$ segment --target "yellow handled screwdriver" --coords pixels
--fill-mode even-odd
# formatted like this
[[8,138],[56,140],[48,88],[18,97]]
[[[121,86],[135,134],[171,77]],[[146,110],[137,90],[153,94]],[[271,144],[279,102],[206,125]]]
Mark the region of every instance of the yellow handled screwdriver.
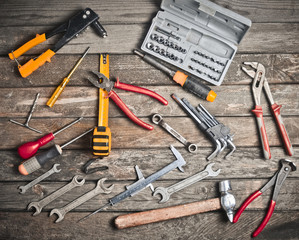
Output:
[[66,78],[64,78],[64,79],[61,83],[56,89],[54,93],[52,95],[50,99],[48,101],[46,106],[53,107],[55,103],[63,91],[66,86],[67,83],[69,82],[70,78],[75,71],[78,67],[88,52],[90,48],[91,47],[88,47],[81,58],[78,61]]

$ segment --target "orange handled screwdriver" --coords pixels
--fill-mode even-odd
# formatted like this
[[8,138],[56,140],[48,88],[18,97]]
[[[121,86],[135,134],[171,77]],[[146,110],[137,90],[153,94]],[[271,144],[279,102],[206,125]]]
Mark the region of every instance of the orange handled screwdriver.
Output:
[[27,159],[31,157],[37,152],[39,148],[45,145],[54,139],[57,134],[61,132],[75,124],[80,121],[83,117],[80,117],[80,118],[67,125],[61,129],[53,133],[50,133],[35,141],[25,143],[18,148],[18,152],[19,154],[23,159]]
[[19,172],[23,175],[27,175],[41,168],[45,163],[54,158],[62,154],[62,148],[63,148],[77,140],[90,132],[94,130],[94,128],[92,128],[73,139],[61,146],[60,146],[56,144],[48,150],[36,155],[25,161],[21,163],[18,168]]

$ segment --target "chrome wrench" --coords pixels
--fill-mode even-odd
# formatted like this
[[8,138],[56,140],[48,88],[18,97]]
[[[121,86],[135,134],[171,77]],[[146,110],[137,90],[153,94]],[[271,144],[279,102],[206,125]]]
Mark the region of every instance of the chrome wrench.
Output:
[[212,167],[215,163],[209,163],[204,170],[198,173],[179,182],[173,185],[166,188],[162,187],[157,187],[152,195],[155,196],[158,194],[160,194],[162,198],[159,203],[162,203],[168,201],[170,197],[170,195],[187,187],[207,177],[212,176],[214,177],[219,175],[221,169],[216,170],[218,171],[214,171],[213,172]]
[[[29,210],[33,207],[34,207],[36,211],[34,212],[33,216],[35,216],[39,214],[43,208],[45,206],[59,197],[65,193],[78,186],[82,186],[85,182],[85,179],[78,175],[77,175],[75,176],[74,176],[71,182],[66,185],[48,196],[44,198],[38,202],[32,202],[29,204],[27,209]],[[81,182],[80,180],[79,182],[79,178],[82,178]]]
[[193,153],[197,151],[197,145],[189,142],[182,136],[170,126],[164,121],[162,116],[159,114],[154,114],[152,117],[152,122],[156,124],[156,125],[160,125],[162,127],[169,133],[179,141],[183,144],[185,145],[189,152]]
[[27,184],[28,185],[23,186],[19,186],[18,189],[20,189],[20,193],[23,194],[30,188],[32,187],[43,180],[48,177],[54,173],[57,173],[61,171],[61,169],[56,168],[61,165],[59,164],[54,164],[52,168],[48,171],[34,180]]
[[50,216],[54,215],[52,214],[57,214],[58,217],[55,223],[57,223],[63,220],[66,213],[79,206],[85,202],[98,195],[101,193],[109,194],[112,190],[114,187],[114,185],[109,186],[111,187],[106,188],[104,185],[106,178],[101,178],[103,179],[98,180],[96,187],[92,190],[81,196],[75,200],[63,207],[58,209],[54,209],[50,212]]

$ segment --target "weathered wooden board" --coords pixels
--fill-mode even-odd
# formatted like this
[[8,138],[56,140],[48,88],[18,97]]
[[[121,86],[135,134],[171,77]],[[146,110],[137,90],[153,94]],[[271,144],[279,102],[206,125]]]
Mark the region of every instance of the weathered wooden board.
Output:
[[[41,240],[62,238],[65,239],[105,239],[109,240],[130,239],[143,239],[147,240],[154,239],[187,239],[194,240],[201,239],[206,240],[215,239],[251,239],[251,235],[259,224],[264,215],[264,211],[245,211],[237,224],[230,224],[221,210],[215,212],[205,213],[168,221],[121,230],[117,230],[114,226],[114,218],[122,214],[121,212],[109,213],[103,212],[77,225],[76,222],[88,213],[69,213],[61,223],[54,224],[55,217],[48,218],[48,213],[43,213],[39,216],[33,218],[29,213],[7,212],[0,213],[0,233],[3,239],[41,239]],[[275,211],[266,227],[258,237],[260,239],[290,239],[294,240],[298,239],[299,232],[298,231],[299,217],[297,212],[285,212]]]
[[[234,59],[227,73],[224,81],[221,87],[211,87],[219,92],[223,85],[238,85],[243,84],[247,85],[252,83],[252,79],[245,74],[241,69],[241,63],[250,61],[262,63],[266,69],[266,77],[272,89],[272,84],[289,84],[298,83],[299,79],[299,59],[298,54],[237,54]],[[21,87],[26,88],[40,86],[57,86],[73,67],[79,58],[79,55],[71,55],[59,55],[55,56],[50,64],[46,64],[38,70],[25,79],[21,77],[17,69],[17,64],[6,56],[0,57],[0,63],[3,71],[0,72],[0,87],[13,88]],[[110,62],[110,74],[111,78],[119,77],[120,80],[126,83],[138,85],[155,85],[164,86],[171,85],[176,85],[167,75],[142,60],[138,56],[132,55],[123,55],[113,54],[109,56]],[[88,86],[87,77],[92,77],[91,71],[97,71],[99,64],[99,56],[101,49],[95,54],[91,54],[86,56],[68,84],[68,86]],[[49,71],[52,73],[44,76]],[[26,61],[27,57],[25,57],[24,62]]]
[[[105,39],[98,37],[93,29],[88,29],[77,38],[69,42],[69,43],[59,50],[59,54],[71,53],[74,54],[81,54],[89,45],[91,48],[90,53],[106,52],[116,54],[130,54],[134,48],[139,48],[141,45],[149,28],[148,24],[122,24],[118,25],[104,25],[109,36]],[[238,53],[299,53],[299,48],[297,42],[298,38],[298,34],[299,23],[255,23],[252,26],[247,35],[246,35],[238,48]],[[39,27],[41,26],[33,26],[31,27],[0,27],[0,54],[5,55],[13,50],[14,50],[33,38],[37,32],[41,34],[49,30],[49,26]],[[39,55],[41,51],[51,47],[58,41],[58,37],[54,36],[45,43],[38,45],[27,54],[35,54]],[[11,36],[7,39],[7,35]]]

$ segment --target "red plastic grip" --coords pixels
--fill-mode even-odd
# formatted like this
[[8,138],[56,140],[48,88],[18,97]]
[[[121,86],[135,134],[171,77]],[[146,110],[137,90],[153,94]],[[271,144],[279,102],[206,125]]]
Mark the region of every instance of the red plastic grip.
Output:
[[266,132],[266,130],[263,117],[263,111],[261,106],[256,105],[254,110],[253,108],[252,112],[255,114],[256,117],[259,130],[260,137],[261,139],[264,156],[267,159],[271,159],[270,147],[269,144]]
[[234,217],[233,222],[234,223],[236,223],[238,220],[242,213],[251,202],[255,199],[262,194],[262,192],[258,190],[248,197],[238,210]]
[[265,217],[262,222],[256,230],[252,235],[252,237],[255,237],[259,235],[259,234],[264,228],[267,224],[271,217],[275,207],[276,203],[275,201],[271,200],[270,207],[269,205],[268,211]]
[[27,159],[33,156],[38,150],[38,149],[54,139],[54,135],[51,133],[49,133],[36,141],[32,142],[28,142],[22,145],[18,148],[18,152],[20,156],[24,159]]
[[153,127],[150,125],[144,122],[135,116],[124,103],[118,96],[114,91],[110,91],[108,96],[112,99],[123,112],[134,122],[140,126],[148,130],[153,130]]
[[168,101],[158,94],[150,90],[140,87],[132,85],[119,82],[119,81],[118,77],[117,80],[114,85],[114,87],[120,89],[129,91],[134,92],[140,93],[146,95],[147,95],[154,98],[159,101],[165,105],[168,105]]
[[295,153],[294,152],[287,132],[280,113],[280,109],[282,106],[283,105],[279,105],[275,103],[271,106],[271,109],[275,119],[277,125],[281,136],[285,147],[285,149],[288,155],[291,156]]

